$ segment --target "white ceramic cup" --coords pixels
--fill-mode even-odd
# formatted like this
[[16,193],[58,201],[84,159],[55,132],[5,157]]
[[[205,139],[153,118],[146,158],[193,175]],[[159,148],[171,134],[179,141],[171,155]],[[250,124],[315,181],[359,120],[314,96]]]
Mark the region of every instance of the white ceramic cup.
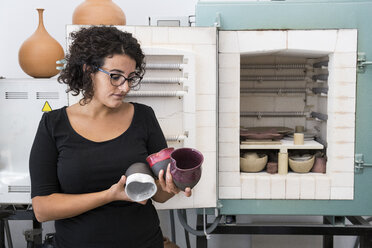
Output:
[[148,164],[139,162],[131,165],[127,170],[125,174],[127,178],[126,182],[125,191],[128,197],[133,201],[138,202],[146,200],[152,197],[157,191],[157,187],[151,171]]
[[125,191],[129,198],[134,201],[137,202],[143,201],[148,199],[155,195],[157,188],[153,177],[146,174],[140,173],[134,173],[127,177]]

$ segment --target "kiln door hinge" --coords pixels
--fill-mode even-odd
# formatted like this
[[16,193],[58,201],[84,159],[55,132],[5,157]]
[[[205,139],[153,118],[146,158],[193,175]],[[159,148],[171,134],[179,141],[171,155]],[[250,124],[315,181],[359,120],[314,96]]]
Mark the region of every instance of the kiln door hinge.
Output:
[[364,53],[358,53],[357,62],[357,72],[360,73],[365,73],[366,68],[365,67],[369,65],[372,65],[372,61],[366,61],[366,54]]
[[221,16],[219,12],[217,12],[216,15],[215,19],[214,26],[218,28],[221,27]]
[[358,173],[362,173],[365,166],[366,167],[372,167],[372,164],[365,163],[364,160],[364,155],[362,154],[355,154],[355,172]]

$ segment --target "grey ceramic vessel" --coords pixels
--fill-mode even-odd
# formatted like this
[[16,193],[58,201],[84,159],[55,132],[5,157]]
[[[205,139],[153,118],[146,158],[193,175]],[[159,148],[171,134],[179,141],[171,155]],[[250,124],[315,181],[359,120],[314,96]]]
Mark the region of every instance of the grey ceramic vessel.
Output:
[[146,200],[152,197],[156,193],[157,189],[153,176],[152,172],[146,163],[142,163],[138,162],[131,165],[127,170],[125,174],[127,178],[127,182],[125,188],[126,193],[130,199],[137,202]]

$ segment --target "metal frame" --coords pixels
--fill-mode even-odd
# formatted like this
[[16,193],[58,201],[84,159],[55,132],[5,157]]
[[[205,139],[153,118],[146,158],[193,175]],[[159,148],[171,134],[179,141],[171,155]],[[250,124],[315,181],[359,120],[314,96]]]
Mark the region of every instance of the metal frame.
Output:
[[11,239],[8,223],[9,220],[33,220],[33,225],[32,229],[25,230],[23,234],[25,235],[26,243],[26,247],[29,248],[40,247],[42,243],[42,224],[36,220],[34,215],[33,210],[29,209],[29,206],[22,207],[21,209],[17,209],[14,205],[7,206],[0,206],[0,248],[5,248],[5,235],[7,238],[8,248],[12,248],[13,247]]
[[[303,224],[299,223],[295,224],[277,223],[279,224],[248,223],[231,225],[227,225],[221,222],[211,234],[241,234],[250,235],[254,234],[265,235],[319,235],[323,236],[323,248],[329,248],[333,247],[333,236],[359,236],[360,248],[367,248],[372,247],[372,225],[367,220],[360,216],[323,216],[323,224]],[[205,236],[196,236],[196,248],[205,248],[209,246]],[[200,214],[197,215],[197,230],[203,230],[203,216]],[[345,217],[352,223],[350,224],[345,224]]]

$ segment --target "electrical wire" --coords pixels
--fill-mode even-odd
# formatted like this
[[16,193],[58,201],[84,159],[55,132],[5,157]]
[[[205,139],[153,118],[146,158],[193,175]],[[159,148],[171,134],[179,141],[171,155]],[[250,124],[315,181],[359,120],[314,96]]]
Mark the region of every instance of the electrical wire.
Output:
[[[202,231],[196,230],[190,227],[183,216],[183,213],[181,209],[178,209],[177,212],[178,217],[181,224],[188,232],[197,236],[205,236],[205,234],[204,230]],[[215,218],[215,219],[213,223],[212,223],[210,227],[206,228],[206,233],[209,234],[216,228],[220,221],[222,217],[220,214]]]

